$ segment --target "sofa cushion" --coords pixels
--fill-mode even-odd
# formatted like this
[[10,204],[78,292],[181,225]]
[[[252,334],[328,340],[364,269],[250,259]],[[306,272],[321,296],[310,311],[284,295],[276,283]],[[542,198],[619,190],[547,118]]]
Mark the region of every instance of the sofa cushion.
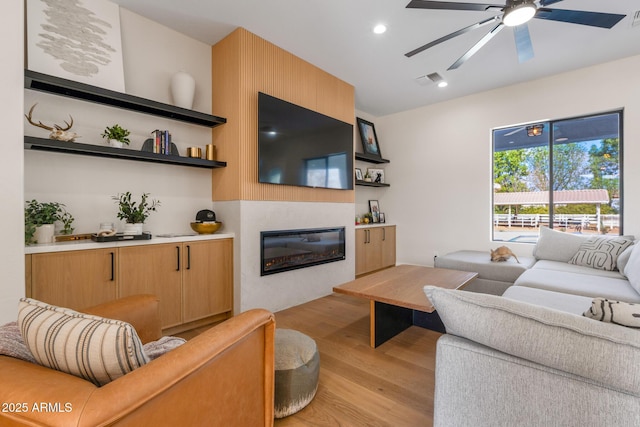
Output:
[[497,281],[512,283],[528,268],[535,264],[535,259],[530,257],[519,257],[520,264],[513,257],[504,262],[492,262],[489,251],[484,252],[480,251],[463,250],[436,257],[434,267],[453,269],[478,273],[478,278]]
[[26,346],[19,328],[17,322],[11,322],[4,325],[0,326],[0,355],[12,357],[27,361],[33,363],[37,363]]
[[589,297],[593,298],[600,297],[629,302],[640,302],[640,295],[630,286],[628,281],[617,273],[617,278],[583,274],[577,274],[572,272],[547,270],[541,269],[530,269],[521,275],[519,279],[514,283],[514,286],[523,286]]
[[540,289],[521,286],[512,286],[506,290],[502,296],[510,299],[549,308],[570,313],[577,315],[582,315],[592,305],[593,298],[557,292]]
[[547,227],[540,227],[540,234],[534,250],[533,254],[536,259],[543,259],[555,261],[568,262],[579,249],[581,245],[587,238],[586,236],[553,230]]
[[640,328],[640,305],[636,304],[610,300],[603,298],[594,298],[590,308],[584,312],[584,316],[590,318],[601,321],[634,328]]
[[625,239],[624,237],[614,237],[600,236],[598,237],[591,237],[582,243],[580,247],[569,262],[573,264],[590,267],[596,269],[611,271],[617,269],[617,259],[627,248],[633,244],[632,240]]
[[634,248],[624,269],[624,274],[628,279],[631,285],[636,291],[640,293],[640,245],[634,245]]
[[539,260],[531,269],[557,271],[595,276],[605,277],[619,279],[624,279],[624,277],[620,271],[609,271],[596,269],[589,267],[581,266],[564,262],[544,260]]
[[142,345],[133,327],[129,323],[79,313],[75,311],[50,305],[33,299],[24,298],[20,300],[18,312],[18,324],[26,344],[36,361],[41,365],[83,378],[99,386],[106,384],[147,363],[148,359],[144,353]]
[[598,322],[580,316],[491,295],[448,290],[427,285],[425,292],[437,311],[445,326],[447,333],[462,337],[510,355],[616,387],[623,391],[636,395],[640,394],[640,370],[629,368],[640,365],[640,336],[638,331],[608,323]]
[[624,272],[626,266],[628,262],[633,251],[635,245],[631,244],[622,254],[620,254],[617,260],[617,266],[620,273],[621,274],[626,277],[626,275]]

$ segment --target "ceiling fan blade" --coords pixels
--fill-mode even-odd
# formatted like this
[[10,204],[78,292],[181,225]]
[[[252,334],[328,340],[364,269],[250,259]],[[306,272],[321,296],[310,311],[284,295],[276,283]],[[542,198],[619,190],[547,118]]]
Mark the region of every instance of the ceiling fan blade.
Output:
[[527,23],[514,27],[514,34],[515,40],[519,63],[523,63],[533,58],[534,57],[534,53],[529,31]]
[[491,8],[504,8],[504,5],[485,4],[475,3],[457,3],[441,1],[415,0],[411,0],[409,4],[405,8],[431,9],[454,10],[485,11]]
[[540,3],[541,6],[546,6],[557,3],[563,1],[561,0],[541,0]]
[[496,35],[506,26],[501,22],[488,33],[453,64],[446,70],[453,70],[458,68],[472,56],[478,51]]
[[540,8],[534,17],[540,19],[571,23],[610,29],[627,15],[605,13],[556,9],[546,9]]
[[484,20],[461,29],[424,45],[409,52],[404,55],[407,57],[411,57],[423,51],[446,41],[463,34],[491,23],[495,22],[500,19],[500,16],[494,16],[494,17]]

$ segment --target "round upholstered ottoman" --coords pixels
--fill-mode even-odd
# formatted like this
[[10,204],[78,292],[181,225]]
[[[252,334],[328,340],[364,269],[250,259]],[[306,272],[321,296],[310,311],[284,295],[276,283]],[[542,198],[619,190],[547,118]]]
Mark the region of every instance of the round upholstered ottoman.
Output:
[[275,335],[275,418],[282,418],[298,412],[310,403],[317,391],[319,372],[319,354],[315,341],[307,335],[294,330],[277,328]]

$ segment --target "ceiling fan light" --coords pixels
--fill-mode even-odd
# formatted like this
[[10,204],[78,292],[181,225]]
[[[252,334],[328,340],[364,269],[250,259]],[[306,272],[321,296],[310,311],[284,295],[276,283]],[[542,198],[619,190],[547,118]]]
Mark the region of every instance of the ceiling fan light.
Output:
[[527,22],[532,19],[535,14],[537,9],[534,3],[524,3],[511,7],[506,10],[502,19],[504,25],[511,27],[521,25]]

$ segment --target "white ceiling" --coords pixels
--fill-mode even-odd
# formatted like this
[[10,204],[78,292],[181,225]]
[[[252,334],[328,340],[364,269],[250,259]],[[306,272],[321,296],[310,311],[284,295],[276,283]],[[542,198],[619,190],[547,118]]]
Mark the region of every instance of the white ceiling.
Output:
[[[512,29],[506,28],[456,71],[445,70],[492,27],[486,26],[451,40],[410,58],[405,57],[405,53],[447,34],[496,14],[491,12],[406,9],[407,0],[111,0],[127,9],[207,44],[214,44],[236,28],[242,27],[353,85],[356,93],[356,109],[377,116],[403,111],[453,98],[630,56],[640,54],[640,22],[633,26],[634,15],[640,8],[639,0],[565,0],[550,7],[555,8],[626,14],[626,18],[610,30],[565,23],[534,19],[528,24],[535,53],[534,59],[522,64],[518,63]],[[414,79],[437,71],[450,85],[442,90],[432,83],[421,85]],[[385,23],[389,30],[383,35],[373,35],[372,28],[378,23]]]

